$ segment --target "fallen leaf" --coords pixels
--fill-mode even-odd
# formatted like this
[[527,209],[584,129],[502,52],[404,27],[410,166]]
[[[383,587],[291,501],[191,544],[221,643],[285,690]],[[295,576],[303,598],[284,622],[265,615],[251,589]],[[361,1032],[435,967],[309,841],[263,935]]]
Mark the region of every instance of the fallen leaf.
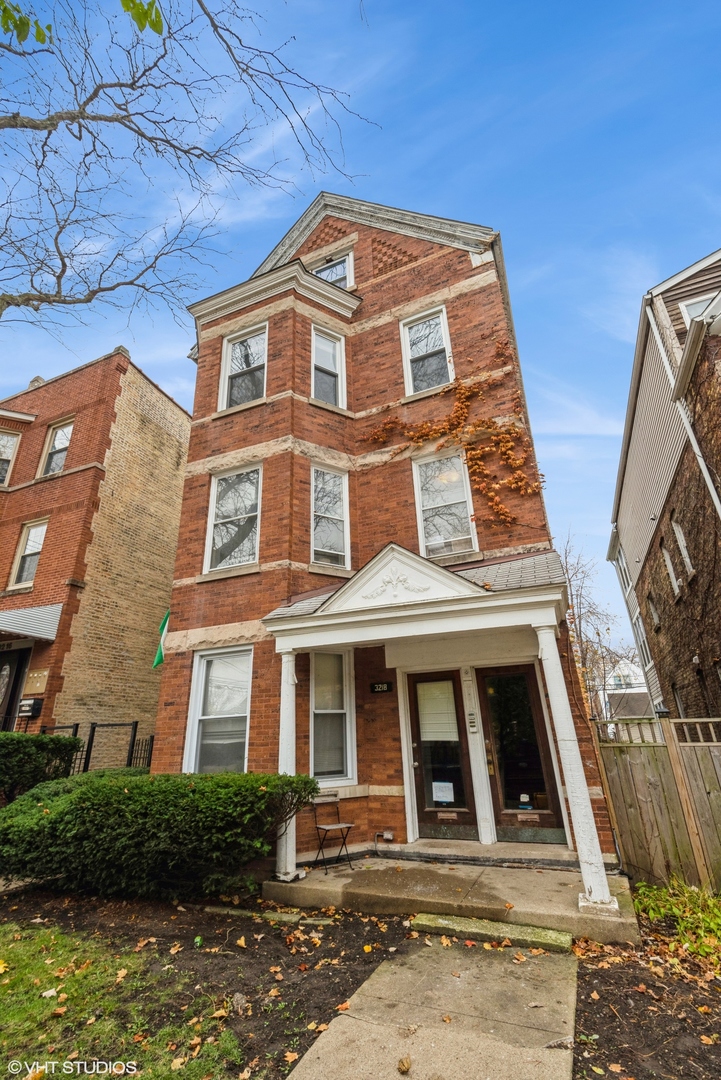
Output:
[[347,1011],[349,1008],[349,1003],[350,1002],[346,1001],[342,1003],[335,1007],[337,1011]]
[[327,1030],[328,1026],[327,1024],[321,1024],[317,1026],[317,1031],[320,1032]]
[[705,1035],[701,1035],[700,1040],[703,1044],[708,1045],[713,1045],[715,1040],[711,1037]]
[[311,1021],[307,1026],[307,1030],[316,1030],[317,1026],[318,1026],[316,1022],[315,1021]]
[[453,977],[460,978],[460,972],[453,972],[451,973]]
[[412,930],[405,936],[408,938],[414,939],[419,937],[419,932],[414,930]]
[[500,947],[502,948],[510,946],[512,946],[512,943],[510,939],[506,938],[501,942]]
[[272,966],[268,969],[270,973],[277,973],[281,971],[281,967],[279,966]]
[[490,942],[484,942],[482,947],[486,950],[492,950],[493,946]]
[[96,1022],[96,1018],[97,1017],[93,1016],[87,1020],[86,1025],[86,1026],[90,1026]]
[[9,970],[9,965],[5,960],[0,960],[0,974],[3,974]]
[[302,963],[298,965],[298,970],[302,971],[303,972],[308,970],[308,964],[304,963]]
[[464,942],[465,947],[476,947],[477,943],[475,941],[468,939],[467,938]]
[[402,1074],[406,1074],[410,1071],[411,1065],[411,1060],[409,1056],[406,1056],[398,1061],[397,1068],[398,1072]]
[[179,1057],[174,1059],[173,1059],[170,1066],[171,1070],[176,1071],[183,1067],[187,1059],[183,1057]]
[[117,973],[116,980],[116,984],[122,982],[128,973],[127,969],[121,968]]
[[201,1045],[203,1039],[199,1036],[196,1036],[190,1041],[189,1046],[192,1048]]
[[450,1023],[453,1021],[452,1020],[451,1016],[446,1014],[442,1018],[443,1022],[446,1023]]
[[241,948],[245,949],[247,947],[246,945],[245,936],[243,936],[236,940],[236,945]]
[[596,1066],[591,1066],[593,1072],[594,1072],[599,1075],[605,1075],[605,1071],[601,1068]]
[[520,952],[514,955],[513,960],[518,963],[522,963],[527,961],[527,958]]
[[646,988],[645,984],[642,983],[637,986],[630,988],[640,993],[646,993],[647,988]]
[[195,1016],[188,1021],[187,1022],[187,1026],[193,1026],[193,1025],[198,1023],[200,1019],[199,1017]]
[[283,981],[284,977],[281,973],[277,973],[274,977],[276,981]]
[[141,951],[148,943],[150,939],[140,939],[137,944],[134,950],[136,952]]
[[62,1016],[67,1010],[67,1006],[62,1006],[53,1010],[51,1015],[56,1016]]
[[238,1080],[250,1080],[251,1075],[251,1071],[250,1067],[246,1067],[239,1075]]
[[228,1016],[228,1011],[223,1008],[216,1010],[212,1015],[211,1013],[211,1018],[224,1018]]
[[[169,951],[171,955],[175,955],[180,951],[182,951],[183,947],[179,942],[175,942],[171,947]],[[179,1067],[181,1066],[176,1066]]]
[[623,1067],[619,1064],[609,1064],[608,1069],[615,1073],[619,1073],[623,1071]]
[[548,955],[547,951],[541,948],[530,948],[530,952],[532,956]]
[[424,944],[429,947],[432,947],[432,942],[428,936],[424,940]]
[[67,993],[62,993],[58,995],[58,1001],[61,1002],[65,1001],[68,997]]
[[291,1063],[297,1060],[299,1055],[295,1052],[287,1051],[284,1055],[284,1059],[286,1062]]
[[702,1005],[702,1006],[697,1007],[697,1011],[699,1011],[699,1013],[706,1014],[710,1013],[712,1011],[710,1007],[706,1005]]
[[600,995],[594,990],[591,994],[590,996],[592,1000],[597,1001],[600,999]]
[[367,953],[373,952],[372,951],[372,946],[368,944],[367,944],[363,946],[363,951]]
[[509,902],[506,902],[504,906],[506,910],[510,910],[514,908],[513,904]]
[[443,947],[452,947],[452,943],[450,939],[446,936],[442,935],[440,940]]
[[146,1033],[138,1033],[133,1035],[132,1039],[134,1043],[140,1043],[144,1041],[148,1037]]
[[269,991],[267,996],[275,997],[279,997],[281,993],[280,990],[276,987],[274,987]]
[[527,1007],[530,1008],[540,1008],[544,1007],[543,1003],[537,1002],[533,1001],[535,1002],[530,1002]]

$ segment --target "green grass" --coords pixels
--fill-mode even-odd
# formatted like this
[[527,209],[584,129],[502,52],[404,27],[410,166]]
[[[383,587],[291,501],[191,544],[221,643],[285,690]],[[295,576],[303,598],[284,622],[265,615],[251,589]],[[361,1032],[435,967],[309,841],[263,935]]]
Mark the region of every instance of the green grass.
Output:
[[[86,1061],[135,1062],[145,1076],[186,1078],[192,1080],[238,1074],[244,1058],[233,1032],[224,1029],[223,1018],[212,1018],[212,1014],[224,1004],[194,991],[186,979],[169,965],[159,970],[156,956],[146,951],[114,951],[99,935],[67,934],[56,928],[24,928],[7,922],[0,927],[0,1059],[4,1073],[9,1061]],[[55,989],[56,995],[43,998],[43,992]],[[180,1007],[192,1001],[189,1009],[180,1013]],[[62,1066],[56,1066],[56,1072],[62,1076]]]
[[672,942],[668,947],[673,950],[674,946],[690,953],[721,963],[721,897],[708,890],[686,885],[677,878],[673,878],[667,887],[650,885],[642,882],[636,886],[634,903],[637,912],[644,914],[652,921],[669,918],[675,922],[678,944]]

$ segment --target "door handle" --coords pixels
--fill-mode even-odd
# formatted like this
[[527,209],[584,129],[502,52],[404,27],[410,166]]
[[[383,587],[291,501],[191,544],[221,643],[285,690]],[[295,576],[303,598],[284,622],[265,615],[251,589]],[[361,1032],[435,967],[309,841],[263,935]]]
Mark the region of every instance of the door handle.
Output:
[[413,762],[413,767],[416,768],[418,767],[419,763],[416,761]]

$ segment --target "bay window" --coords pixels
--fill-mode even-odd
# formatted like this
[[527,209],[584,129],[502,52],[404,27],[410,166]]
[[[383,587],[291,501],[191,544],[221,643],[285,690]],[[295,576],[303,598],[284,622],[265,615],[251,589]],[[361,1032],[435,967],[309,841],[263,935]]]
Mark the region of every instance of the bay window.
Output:
[[213,484],[206,570],[218,570],[258,562],[259,511],[261,479],[261,470],[258,466],[231,474],[214,478]]

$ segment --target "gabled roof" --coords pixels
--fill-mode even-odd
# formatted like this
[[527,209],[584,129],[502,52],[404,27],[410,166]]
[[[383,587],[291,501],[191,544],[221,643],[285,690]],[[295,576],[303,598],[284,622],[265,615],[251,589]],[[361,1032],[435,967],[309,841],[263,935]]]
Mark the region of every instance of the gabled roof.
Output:
[[710,254],[652,288],[649,292],[655,296],[678,284],[708,267],[721,259],[721,249],[719,249]]
[[353,222],[466,250],[483,251],[496,237],[495,231],[487,227],[391,207],[322,191],[251,276],[256,277],[288,262],[322,220],[329,215]]

